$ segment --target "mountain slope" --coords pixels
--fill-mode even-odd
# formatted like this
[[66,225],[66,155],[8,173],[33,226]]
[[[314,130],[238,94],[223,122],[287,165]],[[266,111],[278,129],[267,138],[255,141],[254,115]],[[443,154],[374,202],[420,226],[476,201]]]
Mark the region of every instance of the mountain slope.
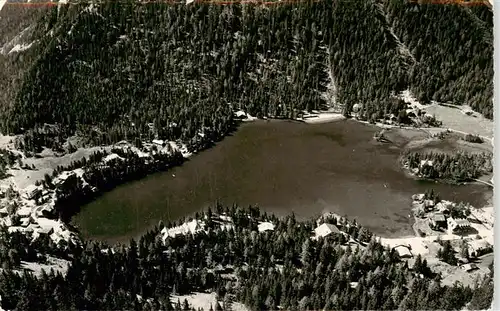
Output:
[[362,104],[361,118],[380,117],[394,106],[390,94],[409,89],[424,103],[433,100],[468,105],[492,118],[492,46],[488,34],[492,28],[490,11],[485,8],[412,4],[402,0],[357,2],[325,0],[313,3],[302,3],[267,6],[246,4],[226,6],[194,3],[189,5],[158,3],[143,5],[133,2],[107,2],[103,4],[77,4],[48,9],[43,20],[35,24],[38,29],[54,27],[52,36],[43,35],[39,45],[44,47],[35,61],[30,63],[28,72],[14,88],[15,100],[1,106],[4,110],[0,119],[1,132],[17,133],[38,127],[44,123],[60,123],[65,130],[60,139],[78,130],[90,144],[112,143],[122,139],[151,139],[155,137],[190,140],[201,130],[223,134],[229,126],[233,109],[243,109],[254,115],[293,118],[304,110],[327,108],[329,100],[327,89],[332,77],[335,81],[335,101],[342,105],[347,115],[355,104]]

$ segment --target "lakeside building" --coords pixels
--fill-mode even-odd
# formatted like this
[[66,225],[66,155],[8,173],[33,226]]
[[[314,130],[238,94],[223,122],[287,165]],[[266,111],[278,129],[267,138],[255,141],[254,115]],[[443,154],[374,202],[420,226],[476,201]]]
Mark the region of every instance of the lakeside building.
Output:
[[429,220],[431,229],[435,230],[438,229],[446,229],[447,225],[447,223],[445,215],[442,213],[437,212],[430,215]]
[[411,252],[409,247],[404,245],[394,246],[394,250],[397,251],[401,259],[402,258],[412,258],[413,256]]
[[465,233],[471,230],[471,228],[472,228],[470,223],[467,219],[463,218],[457,218],[449,217],[447,220],[448,230],[449,234],[460,234]]
[[73,171],[63,171],[63,172],[53,179],[52,183],[57,187],[61,186],[65,183],[67,179],[76,175],[77,174]]
[[23,197],[28,200],[34,199],[36,197],[40,194],[41,194],[42,190],[41,191],[40,187],[34,185],[30,185],[24,189]]
[[488,252],[489,249],[491,249],[491,245],[485,240],[483,239],[479,239],[481,240],[473,240],[469,242],[468,243],[468,250],[469,254],[473,257],[480,256],[480,254]]
[[433,200],[427,199],[428,200],[424,200],[423,203],[425,212],[428,212],[434,210],[435,204]]
[[441,213],[446,216],[449,216],[451,212],[450,210],[451,204],[444,203],[443,201],[438,203],[435,206],[435,210]]
[[469,264],[465,264],[460,267],[467,272],[470,272],[476,269],[478,269],[477,265],[473,263],[467,263]]

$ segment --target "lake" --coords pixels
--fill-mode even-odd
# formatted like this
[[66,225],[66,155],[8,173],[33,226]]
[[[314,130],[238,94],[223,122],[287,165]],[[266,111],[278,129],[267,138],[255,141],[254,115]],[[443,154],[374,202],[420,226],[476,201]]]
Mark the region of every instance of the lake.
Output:
[[393,144],[376,143],[372,138],[378,127],[348,120],[319,124],[308,124],[290,121],[259,121],[242,124],[239,129],[212,148],[195,155],[181,166],[118,187],[83,207],[80,213],[74,217],[73,223],[78,226],[84,237],[111,242],[123,242],[132,237],[137,237],[160,220],[176,220],[214,204],[217,200],[229,205],[236,203],[241,206],[258,205],[265,211],[281,215],[293,213],[301,219],[317,216],[325,212],[334,212],[356,220],[380,236],[389,237],[413,234],[410,217],[411,194],[420,193],[432,187],[443,199],[468,202],[475,206],[483,206],[493,193],[487,186],[474,184],[456,186],[412,179],[401,169],[398,160],[402,148],[407,141],[403,137]]

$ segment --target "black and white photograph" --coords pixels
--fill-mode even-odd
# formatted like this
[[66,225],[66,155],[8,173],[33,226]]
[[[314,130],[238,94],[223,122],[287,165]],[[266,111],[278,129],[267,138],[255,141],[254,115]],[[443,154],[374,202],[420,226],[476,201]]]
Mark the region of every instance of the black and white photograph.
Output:
[[83,310],[193,311],[500,310],[500,298],[494,292],[495,182],[494,132],[500,85],[495,86],[500,70],[500,59],[495,54],[494,10],[500,7],[496,0],[0,0],[0,311]]

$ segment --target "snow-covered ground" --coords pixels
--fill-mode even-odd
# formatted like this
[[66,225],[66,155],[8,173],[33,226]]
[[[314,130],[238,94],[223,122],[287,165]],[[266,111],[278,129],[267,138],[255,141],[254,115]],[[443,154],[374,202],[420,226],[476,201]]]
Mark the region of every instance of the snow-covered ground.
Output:
[[[19,52],[23,50],[23,46],[24,47],[30,46],[28,48],[32,46],[36,41],[28,43],[26,42],[27,38],[26,38],[30,31],[34,29],[34,25],[30,25],[32,26],[29,26],[24,29],[12,39],[8,42],[3,45],[0,49],[0,53],[6,55],[11,51],[14,52]],[[2,7],[6,2],[2,5],[2,0],[0,0],[0,7]]]
[[[419,254],[423,256],[429,253],[427,244],[435,239],[437,237],[403,237],[401,238],[379,238],[379,240],[382,245],[386,245],[392,248],[402,245],[411,247],[411,252],[415,257]],[[446,239],[445,237],[442,237],[442,241]]]
[[[190,308],[194,308],[195,310],[202,309],[208,311],[212,307],[213,310],[216,310],[216,306],[218,302],[222,307],[223,303],[222,301],[217,301],[216,293],[202,293],[196,292],[189,295],[172,295],[169,300],[174,304],[180,303],[182,307],[185,300],[187,300]],[[243,304],[238,302],[233,302],[228,310],[237,311],[248,311],[251,310]]]
[[17,44],[7,53],[9,54],[13,53],[20,52],[27,50],[34,44],[32,43],[28,43],[30,44]]
[[243,304],[238,302],[233,302],[231,306],[232,311],[250,311],[251,309],[247,307]]
[[[458,106],[448,106],[432,101],[430,105],[422,105],[408,89],[399,94],[397,97],[408,103],[413,107],[426,112],[427,114],[435,116],[437,120],[442,122],[442,128],[465,134],[468,133],[478,135],[492,142],[493,134],[494,122],[486,118],[480,114],[472,111],[470,107],[466,105]],[[463,112],[470,112],[470,115],[467,114]]]
[[[51,175],[54,169],[58,166],[66,167],[72,163],[88,157],[98,151],[110,151],[112,146],[105,147],[81,148],[73,153],[60,156],[56,156],[50,150],[46,149],[44,151],[41,158],[31,157],[27,158],[22,152],[18,151],[16,152],[22,155],[23,164],[26,164],[30,166],[34,165],[36,170],[29,170],[21,169],[18,167],[8,170],[8,173],[13,176],[0,180],[0,184],[11,184],[16,190],[23,189],[33,184],[38,180],[42,180],[45,174]],[[0,134],[0,142],[2,141],[2,137]],[[9,150],[15,151],[13,150],[9,148]]]
[[205,223],[196,219],[195,219],[191,221],[183,224],[179,226],[171,228],[163,228],[161,232],[163,236],[163,240],[167,239],[167,237],[174,237],[178,235],[180,235],[195,234],[204,230]]
[[16,137],[17,136],[13,136],[1,135],[0,133],[0,148],[3,149],[13,149],[14,147],[14,141]]
[[[168,237],[174,237],[178,235],[182,235],[195,234],[201,232],[207,233],[206,222],[203,220],[194,219],[172,228],[166,228],[165,226],[161,231],[162,238],[164,242]],[[235,227],[230,216],[218,215],[213,217],[212,216],[212,221],[218,225],[220,229],[225,230],[229,230]]]
[[434,103],[428,106],[425,106],[424,110],[430,115],[434,115],[439,120],[443,122],[442,127],[447,128],[460,133],[468,133],[481,136],[491,142],[494,134],[494,121],[487,119],[480,114],[475,112],[470,115],[463,113],[463,111],[469,108],[465,106],[455,108],[441,105]]
[[238,110],[240,111],[236,111],[234,114],[237,118],[241,118],[243,122],[250,122],[256,120],[257,118],[242,110]]
[[1,11],[3,7],[7,1],[8,0],[0,0],[0,11]]
[[403,100],[408,103],[410,103],[411,106],[420,109],[424,109],[426,106],[418,102],[418,101],[413,95],[410,90],[406,90],[402,92],[401,92],[397,97]]
[[330,112],[320,112],[316,113],[311,113],[305,114],[303,118],[299,119],[298,119],[310,124],[323,123],[336,121],[345,119],[345,118],[342,114],[338,113]]
[[210,310],[210,306],[214,311],[216,308],[217,301],[216,297],[216,293],[194,293],[190,295],[181,295],[183,296],[173,295],[170,297],[170,301],[174,304],[180,301],[182,307],[185,299],[187,300],[190,308],[193,308],[197,310],[202,307],[206,311]]
[[43,269],[48,274],[52,268],[56,272],[60,271],[62,275],[65,275],[70,265],[70,262],[66,260],[53,257],[49,256],[47,259],[47,263],[29,262],[21,261],[21,268],[27,270],[31,271],[35,276],[41,275]]
[[260,222],[258,226],[258,231],[260,232],[269,231],[273,231],[275,226],[270,222]]

